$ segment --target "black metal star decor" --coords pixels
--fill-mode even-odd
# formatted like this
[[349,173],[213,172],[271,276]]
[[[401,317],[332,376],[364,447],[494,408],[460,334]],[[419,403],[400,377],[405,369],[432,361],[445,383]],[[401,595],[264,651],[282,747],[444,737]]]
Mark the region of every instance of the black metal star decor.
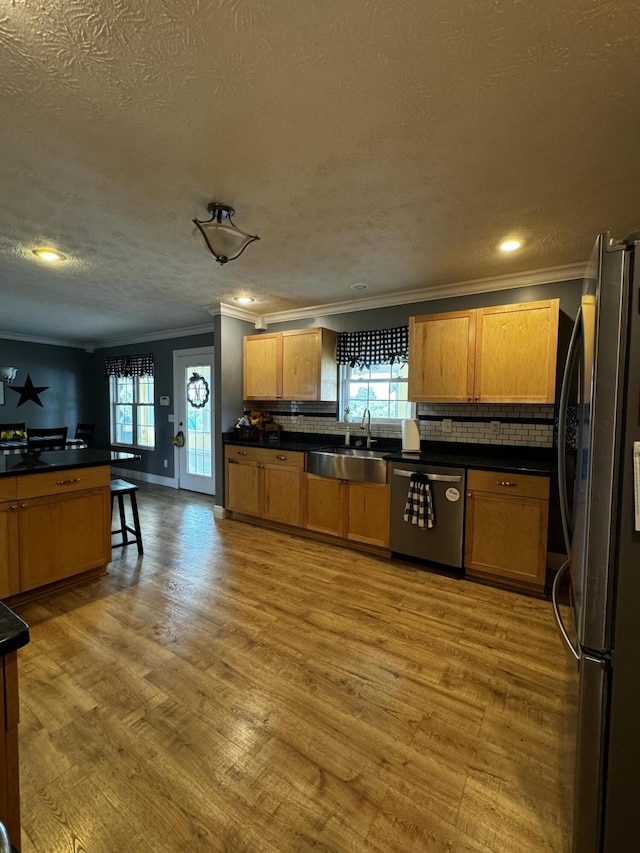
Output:
[[51,386],[34,386],[28,373],[24,386],[18,386],[8,385],[7,387],[20,394],[20,399],[17,405],[17,409],[26,402],[31,401],[42,407],[44,407],[38,396],[44,391],[47,390]]

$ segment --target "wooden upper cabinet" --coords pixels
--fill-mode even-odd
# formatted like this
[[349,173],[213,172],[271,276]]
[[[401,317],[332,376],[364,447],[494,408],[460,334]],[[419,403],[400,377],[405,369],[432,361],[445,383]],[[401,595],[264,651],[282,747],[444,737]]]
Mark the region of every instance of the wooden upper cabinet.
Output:
[[477,309],[475,388],[475,400],[483,402],[532,403],[553,403],[555,399],[555,386],[559,309],[559,300],[555,299],[487,308]]
[[428,402],[469,402],[473,394],[476,311],[466,311],[411,317],[409,321],[409,367],[408,394],[410,400]]
[[555,385],[559,306],[559,299],[553,299],[410,318],[409,331],[409,400],[421,402],[553,403],[555,399]]
[[273,399],[308,401],[333,401],[337,399],[336,332],[321,328],[311,328],[244,337],[244,400],[266,400]]
[[282,395],[282,338],[281,333],[272,333],[245,337],[243,343],[244,399],[279,399]]

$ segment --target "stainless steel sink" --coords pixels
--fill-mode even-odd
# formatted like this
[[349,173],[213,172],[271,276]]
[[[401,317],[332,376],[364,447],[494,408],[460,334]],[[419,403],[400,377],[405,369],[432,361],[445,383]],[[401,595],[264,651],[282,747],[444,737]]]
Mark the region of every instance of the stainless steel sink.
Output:
[[323,448],[307,453],[307,471],[315,475],[355,481],[377,483],[386,483],[387,463],[384,457],[389,452],[353,447],[338,447]]

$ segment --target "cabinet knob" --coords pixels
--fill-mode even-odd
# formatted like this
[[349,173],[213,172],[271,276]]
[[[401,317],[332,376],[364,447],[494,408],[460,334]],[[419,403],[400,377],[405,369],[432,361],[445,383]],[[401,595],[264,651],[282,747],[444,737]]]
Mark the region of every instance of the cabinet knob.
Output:
[[258,464],[257,467],[261,469],[265,467],[264,466],[263,464]]
[[479,399],[479,395],[476,395],[474,398],[475,401],[478,401]]
[[504,481],[496,481],[496,485],[510,487],[517,487],[518,484],[514,482],[506,481],[502,480]]
[[240,450],[236,452],[238,453],[237,454],[242,456],[246,456],[247,455],[247,451]]
[[286,461],[287,457],[285,456],[280,455],[276,455],[276,459],[280,461]]
[[19,506],[22,508],[28,508],[28,504],[27,503],[23,503]]
[[10,508],[12,511],[16,511],[18,509],[18,505],[17,504],[15,505],[11,505]]

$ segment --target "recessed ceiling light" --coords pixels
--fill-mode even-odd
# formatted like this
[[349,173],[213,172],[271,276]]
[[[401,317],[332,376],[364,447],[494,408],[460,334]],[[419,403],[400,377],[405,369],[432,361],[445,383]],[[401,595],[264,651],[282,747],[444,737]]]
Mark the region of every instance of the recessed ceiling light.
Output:
[[502,252],[510,253],[516,251],[521,248],[522,242],[516,239],[509,239],[502,242],[499,247]]
[[60,253],[50,249],[36,249],[32,252],[39,258],[48,262],[55,262],[66,259],[66,257]]
[[239,297],[234,297],[234,301],[235,301],[240,304],[249,304],[255,302],[254,298],[247,296],[237,296]]
[[367,284],[363,282],[358,282],[351,285],[350,284],[351,289],[358,290],[364,290],[368,288]]

